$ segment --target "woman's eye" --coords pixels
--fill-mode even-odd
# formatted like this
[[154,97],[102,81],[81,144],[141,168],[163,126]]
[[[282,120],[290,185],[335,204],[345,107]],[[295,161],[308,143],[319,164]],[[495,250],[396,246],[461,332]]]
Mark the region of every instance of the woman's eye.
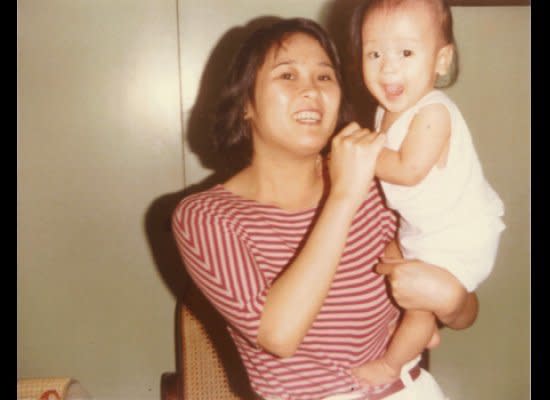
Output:
[[413,54],[412,50],[406,49],[404,50],[403,51],[403,56],[405,57],[409,57],[413,55]]
[[281,74],[280,77],[285,80],[292,80],[294,77],[292,73],[288,72],[285,72]]
[[328,74],[323,74],[319,76],[319,80],[322,81],[329,81],[333,80],[332,76]]
[[370,59],[377,59],[381,56],[379,51],[371,51],[367,53],[367,57]]

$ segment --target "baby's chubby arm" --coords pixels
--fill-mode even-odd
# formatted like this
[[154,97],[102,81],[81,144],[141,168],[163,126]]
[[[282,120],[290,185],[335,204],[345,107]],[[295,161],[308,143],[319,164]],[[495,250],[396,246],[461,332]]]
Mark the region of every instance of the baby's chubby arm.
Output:
[[449,112],[443,104],[431,104],[421,108],[411,122],[406,136],[401,145],[399,151],[394,151],[384,147],[377,160],[376,169],[376,176],[386,182],[399,185],[410,186],[418,184],[440,160],[445,153],[451,132],[451,122]]

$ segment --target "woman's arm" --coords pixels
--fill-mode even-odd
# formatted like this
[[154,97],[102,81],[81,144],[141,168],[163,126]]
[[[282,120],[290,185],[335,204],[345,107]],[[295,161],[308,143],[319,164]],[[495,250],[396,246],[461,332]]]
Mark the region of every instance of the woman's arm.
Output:
[[257,341],[265,349],[281,357],[291,356],[297,349],[320,310],[329,290],[348,236],[348,231],[355,213],[368,191],[373,179],[376,159],[383,145],[384,137],[362,129],[355,122],[343,129],[332,141],[331,156],[329,170],[331,185],[329,194],[317,221],[302,249],[294,260],[276,280],[268,291],[260,322]]
[[453,329],[465,329],[472,325],[477,317],[479,305],[475,292],[469,293],[453,275],[445,269],[416,260],[392,259],[384,258],[377,268],[377,272],[387,276],[394,298],[399,305],[406,309],[419,309],[433,312],[443,324]]
[[257,341],[265,349],[281,357],[289,357],[295,352],[317,315],[327,295],[341,255],[355,210],[345,199],[334,199],[329,196],[322,212],[304,247],[296,258],[274,282],[267,294],[261,317]]

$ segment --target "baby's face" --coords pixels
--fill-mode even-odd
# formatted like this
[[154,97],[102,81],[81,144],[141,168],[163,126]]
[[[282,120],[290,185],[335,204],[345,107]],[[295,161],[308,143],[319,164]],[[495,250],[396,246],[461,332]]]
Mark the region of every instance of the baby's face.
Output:
[[368,89],[383,107],[390,113],[400,113],[411,107],[426,94],[433,89],[438,73],[443,74],[447,72],[444,64],[445,46],[441,37],[441,33],[434,14],[425,2],[411,1],[391,10],[377,9],[373,10],[368,13],[363,24],[362,34],[363,50],[363,78]]

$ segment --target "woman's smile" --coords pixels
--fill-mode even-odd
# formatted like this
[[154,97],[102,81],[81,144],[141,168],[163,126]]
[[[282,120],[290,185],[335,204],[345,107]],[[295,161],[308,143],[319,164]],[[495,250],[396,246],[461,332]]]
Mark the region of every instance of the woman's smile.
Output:
[[335,128],[341,100],[341,91],[332,62],[317,40],[303,33],[296,33],[287,37],[279,46],[275,46],[267,53],[265,61],[259,70],[256,81],[254,101],[247,104],[247,113],[252,130],[256,151],[261,147],[271,151],[275,149],[283,150],[290,155],[316,155],[326,144]]
[[301,123],[310,124],[318,124],[321,122],[322,116],[321,112],[314,110],[305,110],[303,111],[299,111],[295,113],[294,112],[294,116],[295,120]]

